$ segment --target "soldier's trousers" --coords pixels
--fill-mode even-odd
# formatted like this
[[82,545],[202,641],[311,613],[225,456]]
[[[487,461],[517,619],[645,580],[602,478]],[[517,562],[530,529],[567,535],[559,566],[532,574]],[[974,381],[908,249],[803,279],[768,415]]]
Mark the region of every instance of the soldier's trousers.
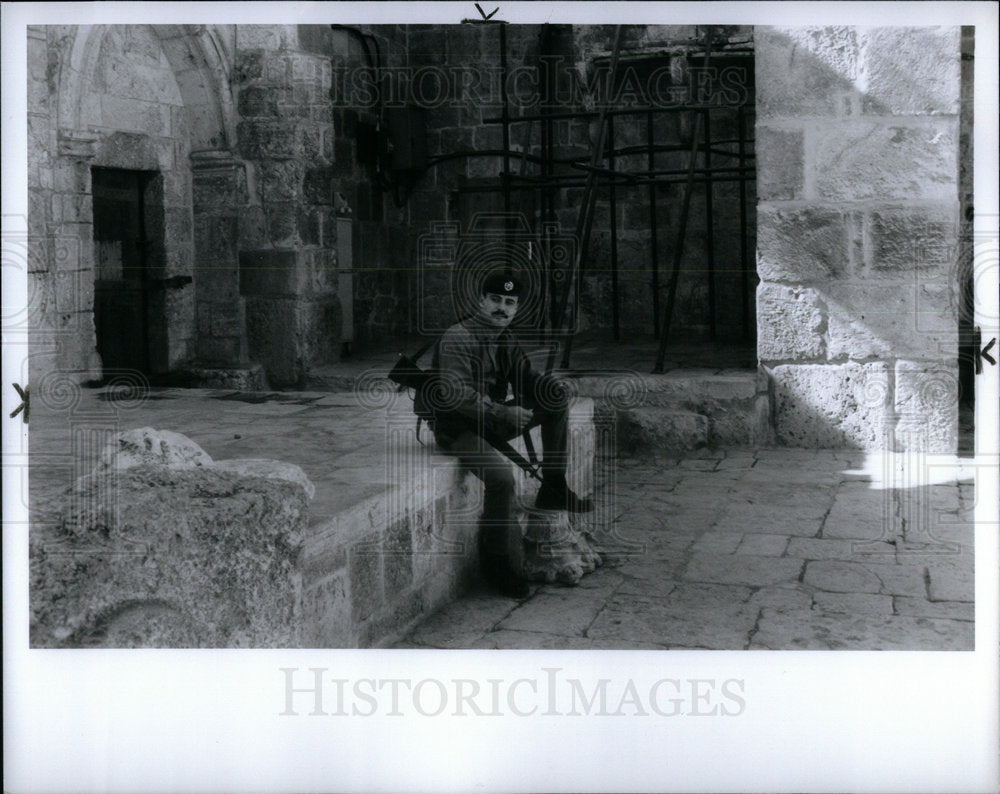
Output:
[[[455,455],[484,482],[484,502],[479,535],[480,551],[493,556],[505,556],[513,561],[521,558],[521,533],[513,514],[516,485],[513,463],[476,433],[466,430],[453,437],[438,437],[438,443],[445,452]],[[562,404],[534,405],[530,428],[541,425],[542,447],[542,476],[547,481],[560,482],[565,480],[567,460],[568,405],[564,400]]]

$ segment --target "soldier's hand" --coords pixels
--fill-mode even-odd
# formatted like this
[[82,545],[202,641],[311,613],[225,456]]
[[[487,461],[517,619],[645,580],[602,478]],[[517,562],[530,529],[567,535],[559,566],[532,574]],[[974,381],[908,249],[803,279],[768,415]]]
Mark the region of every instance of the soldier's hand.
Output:
[[507,420],[517,435],[521,434],[527,427],[532,420],[533,412],[521,406],[509,406],[508,411]]

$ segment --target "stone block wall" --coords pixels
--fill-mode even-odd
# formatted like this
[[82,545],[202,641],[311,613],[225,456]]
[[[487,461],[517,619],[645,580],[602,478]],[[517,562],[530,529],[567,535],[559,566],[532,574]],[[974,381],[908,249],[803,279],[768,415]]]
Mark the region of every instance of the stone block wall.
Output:
[[[272,386],[300,386],[308,369],[339,360],[344,300],[357,301],[353,317],[367,339],[406,332],[410,244],[407,206],[395,203],[381,176],[357,161],[358,118],[364,113],[376,119],[377,108],[334,108],[330,95],[334,65],[357,66],[363,60],[357,40],[327,26],[253,26],[37,26],[29,29],[29,211],[27,255],[32,307],[30,318],[34,380],[54,370],[81,381],[103,376],[94,323],[94,247],[91,167],[144,171],[151,180],[146,205],[149,278],[154,281],[145,331],[157,351],[146,375],[171,374],[239,380],[262,364]],[[383,27],[375,35],[386,67],[405,57],[405,28]],[[353,246],[354,285],[341,295],[338,256],[344,244]],[[350,221],[350,241],[337,241],[337,210]]]
[[[28,32],[28,66],[29,316],[33,374],[57,372],[79,380],[102,376],[93,314],[95,269],[91,168],[104,167],[156,173],[146,192],[147,261],[152,279],[192,276],[193,252],[188,122],[177,74],[171,62],[166,36],[161,38],[146,26],[107,26],[100,35],[73,26],[30,26]],[[179,366],[194,354],[194,289],[190,286],[151,294],[147,311],[155,330],[150,335],[150,367],[154,374]]]
[[237,153],[242,160],[247,181],[246,204],[240,214],[237,235],[239,254],[238,292],[245,302],[248,353],[251,359],[261,361],[273,386],[286,386],[300,384],[309,365],[336,360],[340,333],[335,254],[336,226],[331,189],[317,189],[318,178],[331,169],[334,157],[334,126],[328,95],[331,71],[330,55],[308,51],[299,41],[297,26],[238,26],[236,42],[236,64],[233,87],[237,97]]
[[957,430],[957,262],[959,149],[960,39],[959,28],[759,28],[755,29],[758,169],[758,354],[772,382],[777,440],[787,445],[921,448],[939,452],[955,450]]

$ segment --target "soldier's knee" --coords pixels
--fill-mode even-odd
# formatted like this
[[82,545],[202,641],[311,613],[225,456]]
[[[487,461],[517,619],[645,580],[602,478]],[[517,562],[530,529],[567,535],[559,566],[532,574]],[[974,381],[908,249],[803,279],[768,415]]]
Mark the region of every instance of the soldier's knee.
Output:
[[570,400],[569,388],[565,382],[549,373],[540,376],[534,381],[532,398],[535,406],[545,412],[556,413],[567,410]]
[[513,472],[510,466],[499,466],[488,469],[485,476],[484,481],[485,488],[491,492],[507,494],[513,494],[516,485]]

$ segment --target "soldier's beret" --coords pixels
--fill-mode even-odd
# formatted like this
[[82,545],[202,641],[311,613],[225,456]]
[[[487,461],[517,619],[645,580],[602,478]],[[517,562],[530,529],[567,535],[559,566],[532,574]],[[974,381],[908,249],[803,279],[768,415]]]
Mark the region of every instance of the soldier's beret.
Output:
[[482,294],[494,294],[508,296],[520,297],[523,293],[523,285],[520,279],[512,274],[501,272],[494,272],[487,276],[483,282],[481,290]]

